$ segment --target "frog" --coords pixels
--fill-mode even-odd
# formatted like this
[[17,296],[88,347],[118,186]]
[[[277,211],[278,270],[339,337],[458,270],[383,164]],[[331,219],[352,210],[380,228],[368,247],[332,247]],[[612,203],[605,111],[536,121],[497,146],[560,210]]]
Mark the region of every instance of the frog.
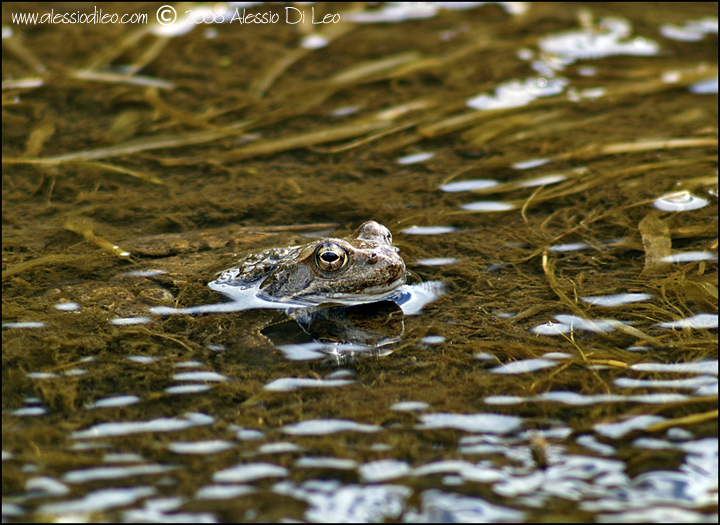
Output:
[[300,306],[316,306],[328,304],[353,305],[388,300],[406,281],[406,267],[397,247],[392,245],[392,235],[388,228],[375,221],[367,221],[360,225],[351,236],[343,238],[321,238],[304,245],[273,248],[249,255],[240,261],[239,265],[222,271],[217,279],[208,284],[210,288],[232,298],[241,295],[243,290],[256,289],[256,297],[269,302]]

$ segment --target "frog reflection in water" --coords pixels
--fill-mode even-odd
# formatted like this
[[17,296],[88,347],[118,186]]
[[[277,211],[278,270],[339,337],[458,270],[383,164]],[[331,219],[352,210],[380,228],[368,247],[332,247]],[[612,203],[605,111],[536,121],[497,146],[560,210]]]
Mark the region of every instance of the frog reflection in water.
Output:
[[241,266],[225,270],[216,281],[209,283],[210,288],[231,297],[241,290],[258,287],[257,297],[272,302],[308,305],[318,305],[328,303],[351,305],[379,301],[389,298],[405,281],[405,265],[396,247],[392,246],[392,235],[386,227],[374,221],[364,223],[348,238],[323,238],[302,246],[270,249],[248,257]]

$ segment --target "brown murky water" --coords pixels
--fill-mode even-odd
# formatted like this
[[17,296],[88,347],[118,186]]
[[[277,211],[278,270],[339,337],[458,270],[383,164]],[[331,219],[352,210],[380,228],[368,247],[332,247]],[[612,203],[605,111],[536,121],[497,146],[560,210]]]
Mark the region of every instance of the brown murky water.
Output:
[[[103,13],[149,13],[150,24],[18,24],[16,13],[77,13],[77,5],[3,3],[3,88],[3,520],[384,521],[680,521],[717,519],[717,4],[539,4],[430,12],[411,21],[379,22],[371,18],[398,12],[387,6],[317,4],[314,18],[340,13],[337,25],[288,24],[284,5],[247,7],[246,13],[277,14],[276,24],[209,23],[169,36],[154,22],[157,6],[102,4]],[[151,307],[190,307],[223,301],[207,284],[241,252],[307,241],[308,236],[344,234],[371,218],[390,228],[415,282],[435,282],[446,291],[411,316],[390,302],[299,317],[266,310],[163,316],[151,314]]]

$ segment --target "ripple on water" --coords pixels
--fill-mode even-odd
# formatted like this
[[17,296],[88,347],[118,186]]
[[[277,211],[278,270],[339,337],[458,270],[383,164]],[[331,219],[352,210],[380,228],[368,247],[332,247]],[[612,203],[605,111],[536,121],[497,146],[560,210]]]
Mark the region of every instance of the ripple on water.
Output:
[[526,402],[528,399],[520,396],[504,395],[496,395],[494,396],[487,396],[484,400],[485,403],[491,405],[513,405],[522,404]]
[[634,430],[642,430],[660,422],[665,421],[664,417],[653,415],[640,415],[633,416],[618,422],[596,424],[594,427],[597,432],[602,435],[614,439],[619,439]]
[[279,378],[264,386],[263,389],[270,391],[291,391],[302,388],[323,388],[345,386],[356,382],[352,380],[336,379],[293,378]]
[[79,499],[69,500],[53,503],[46,503],[39,506],[37,512],[42,515],[70,514],[85,515],[90,512],[100,512],[133,504],[139,499],[148,498],[155,495],[157,491],[154,487],[142,486],[130,488],[128,487],[123,487],[116,489],[102,489],[91,492]]
[[155,357],[143,356],[127,356],[126,359],[133,362],[140,364],[149,364],[154,362],[158,360],[159,359]]
[[218,382],[227,381],[228,378],[212,371],[194,371],[190,372],[177,373],[173,375],[173,379],[177,381],[195,381]]
[[314,50],[323,48],[327,46],[329,42],[328,38],[322,35],[315,33],[304,36],[299,44],[301,48]]
[[18,328],[22,329],[41,328],[45,326],[45,322],[37,322],[28,321],[24,322],[3,322],[2,327],[5,328]]
[[204,364],[200,361],[190,360],[192,361],[186,361],[174,363],[173,366],[177,368],[189,368],[200,367]]
[[40,492],[44,496],[61,496],[70,492],[70,488],[65,484],[49,476],[40,476],[36,477],[30,478],[25,482],[25,490],[29,492]]
[[417,284],[401,286],[389,299],[397,304],[406,316],[418,315],[425,306],[445,294],[446,289],[445,284],[441,281],[427,281]]
[[401,517],[406,506],[405,500],[414,492],[408,487],[397,485],[387,485],[373,484],[369,485],[343,484],[337,480],[310,480],[299,484],[289,481],[282,481],[273,487],[273,492],[307,502],[309,506],[304,517],[309,522],[322,522],[361,523],[395,521]]
[[405,476],[410,474],[412,470],[410,466],[407,462],[393,459],[381,459],[383,460],[374,461],[363,464],[357,469],[363,481],[367,483],[374,483]]
[[[231,302],[193,306],[185,308],[176,308],[164,306],[151,308],[150,312],[157,315],[177,315],[211,313],[225,313],[256,309],[280,309],[289,313],[319,306],[316,302],[309,303],[297,301],[271,301],[258,296],[262,281],[247,287],[239,287],[213,281],[207,285],[212,289],[230,298]],[[444,284],[438,281],[428,281],[423,283],[402,285],[389,295],[382,299],[394,302],[400,307],[406,315],[418,314],[421,308],[444,293]],[[377,297],[363,297],[350,300],[339,300],[341,304],[351,305],[368,304],[377,301]]]
[[[258,491],[255,487],[247,485],[210,485],[199,488],[194,497],[201,500],[222,500],[233,499],[256,493]],[[193,520],[189,520],[186,522],[199,522],[194,519]],[[139,520],[143,522],[147,520]]]
[[531,77],[524,80],[515,79],[499,84],[495,89],[494,94],[482,93],[466,100],[466,106],[478,110],[493,110],[511,108],[524,106],[539,98],[554,96],[560,94],[568,84],[568,80],[563,78]]
[[549,246],[548,250],[554,252],[562,252],[577,251],[586,249],[591,248],[589,244],[581,242],[577,243],[569,243],[558,245]]
[[[397,2],[395,3],[386,3],[379,6],[373,6],[368,10],[360,11],[354,10],[343,13],[343,20],[359,23],[397,23],[409,20],[415,20],[435,17],[442,10],[464,10],[473,9],[485,4],[481,2],[439,2],[405,3]],[[528,8],[523,3],[515,2],[505,2],[500,4],[507,14],[518,15],[525,13]]]
[[332,110],[331,115],[337,117],[350,115],[358,112],[362,108],[359,106],[343,106]]
[[461,192],[491,188],[500,185],[498,181],[490,179],[473,179],[471,180],[457,181],[448,183],[440,186],[440,190],[447,192]]
[[373,349],[369,346],[349,343],[326,343],[315,341],[305,343],[278,345],[278,349],[283,353],[286,359],[296,361],[300,361],[322,359],[335,355],[349,355],[369,352]]
[[73,302],[62,302],[54,305],[55,308],[60,311],[76,311],[80,309],[80,307],[77,303]]
[[464,460],[443,460],[425,464],[418,467],[413,470],[413,476],[419,477],[438,474],[453,474],[459,477],[461,482],[470,481],[485,483],[490,483],[497,482],[506,478],[506,474],[500,470],[488,465],[480,464],[474,464]]
[[[551,391],[529,397],[503,395],[489,396],[484,399],[485,403],[491,405],[525,405],[531,403],[539,403],[550,402],[576,406],[586,406],[605,403],[626,403],[659,404],[678,402],[687,400],[689,396],[673,393],[657,393],[633,395],[621,394],[600,394],[590,395],[567,391]],[[697,392],[709,385],[715,385],[708,380],[706,385],[699,386]]]
[[14,410],[11,413],[16,416],[38,416],[46,414],[48,412],[42,407],[26,407]]
[[459,229],[454,227],[448,226],[418,226],[414,225],[401,231],[403,233],[413,235],[434,235],[445,234],[457,231]]
[[164,389],[164,392],[170,394],[193,394],[198,393],[205,392],[211,389],[210,385],[204,384],[189,384],[185,385],[170,386]]
[[208,440],[204,441],[196,441],[172,442],[167,445],[168,450],[178,454],[200,455],[220,453],[233,448],[237,445],[231,442],[223,440]]
[[626,322],[610,319],[606,319],[592,320],[573,315],[559,314],[554,317],[558,322],[550,322],[535,326],[531,330],[531,332],[540,335],[557,335],[567,333],[574,330],[588,331],[598,333],[607,333],[615,330],[617,326],[627,324]]
[[427,403],[419,401],[405,401],[403,402],[398,402],[390,406],[390,410],[403,411],[417,411],[424,410],[430,408],[430,405]]
[[434,413],[432,414],[425,414],[420,416],[421,425],[415,427],[421,430],[440,428],[451,428],[473,432],[484,432],[492,434],[500,434],[512,432],[521,428],[522,419],[518,417],[498,414],[463,414],[441,413]]
[[[683,436],[684,442],[676,445],[668,441],[662,448],[681,451],[685,454],[682,464],[672,470],[654,469],[636,476],[630,483],[620,477],[614,490],[606,491],[600,499],[585,499],[580,506],[590,512],[598,513],[598,520],[602,522],[675,522],[716,521],[716,515],[699,516],[690,509],[711,508],[717,505],[718,452],[718,441],[716,437],[690,441],[688,436]],[[635,440],[634,445],[641,446],[639,440]]]
[[264,432],[254,429],[248,429],[240,427],[236,433],[236,437],[241,440],[246,440],[244,441],[263,439],[265,436]]
[[499,212],[508,211],[517,208],[517,205],[509,202],[493,201],[475,201],[477,202],[468,203],[460,206],[460,208],[468,211],[485,212]]
[[81,483],[92,482],[101,480],[118,479],[148,475],[156,475],[178,469],[179,466],[150,464],[143,465],[109,466],[98,467],[66,472],[63,476],[63,480],[69,483]]
[[491,373],[502,374],[515,374],[528,373],[558,365],[557,361],[538,358],[536,359],[528,359],[511,362],[495,368],[491,370]]
[[604,97],[607,92],[605,88],[599,87],[597,88],[593,88],[581,90],[577,90],[574,88],[569,88],[567,93],[568,97],[568,100],[575,102],[579,101],[583,99],[592,99]]
[[333,419],[314,419],[304,421],[294,424],[284,426],[281,430],[285,433],[293,435],[323,435],[341,432],[377,432],[383,429],[381,427],[369,424],[362,424],[351,420]]
[[278,465],[267,463],[250,463],[246,464],[242,464],[226,469],[220,470],[213,475],[213,482],[218,483],[242,483],[270,477],[285,477],[291,472],[287,469]]
[[574,392],[560,391],[553,391],[540,394],[531,398],[526,398],[525,402],[537,401],[542,402],[550,401],[562,403],[567,405],[584,406],[595,404],[615,402],[629,402],[659,404],[675,402],[687,400],[687,396],[679,394],[670,394],[664,393],[630,396],[631,395],[609,394],[585,395]]
[[305,468],[336,469],[334,470],[354,470],[357,466],[357,462],[351,459],[347,459],[330,457],[301,457],[296,460],[294,464],[296,467]]
[[553,184],[564,181],[568,178],[566,175],[560,174],[551,174],[547,175],[534,178],[519,182],[518,185],[521,187],[534,187]]
[[482,523],[515,522],[520,521],[525,517],[525,513],[511,508],[489,503],[485,499],[441,491],[437,489],[429,489],[422,492],[420,510],[409,509],[404,516],[404,521],[408,522],[473,523]]
[[128,325],[145,324],[152,322],[152,318],[141,316],[136,317],[116,318],[110,320],[110,324],[118,326]]
[[691,317],[674,321],[663,322],[656,325],[663,328],[680,328],[703,329],[718,329],[718,314],[698,314]]
[[620,377],[614,380],[614,384],[619,387],[626,388],[639,388],[643,389],[652,388],[692,389],[697,389],[712,385],[717,385],[718,381],[717,377],[709,376],[696,376],[698,377],[661,380],[657,379],[641,379]]
[[664,195],[653,202],[655,207],[663,211],[681,212],[694,210],[702,208],[709,204],[708,200],[694,195],[688,191],[682,191]]
[[147,270],[134,271],[126,272],[120,275],[124,275],[132,277],[151,277],[165,274],[167,272],[163,270],[155,269],[149,269]]
[[96,408],[114,407],[131,405],[139,402],[140,398],[136,396],[132,395],[124,395],[122,396],[118,396],[101,399],[87,405],[87,408],[91,409]]
[[630,38],[632,27],[629,21],[619,18],[602,18],[595,29],[585,29],[560,33],[541,38],[538,43],[540,50],[569,60],[568,65],[578,59],[596,59],[611,56],[621,55],[640,56],[653,56],[659,52],[660,46],[656,42],[642,37]]
[[612,331],[620,324],[628,324],[621,321],[610,319],[600,319],[596,320],[588,319],[574,315],[559,314],[555,316],[556,320],[568,326],[574,330],[578,330],[589,331],[599,333],[607,333]]
[[717,256],[715,253],[704,251],[689,251],[687,252],[678,253],[663,257],[659,259],[660,262],[673,263],[680,263],[693,262],[707,260],[717,260]]
[[435,153],[429,152],[421,152],[417,153],[398,158],[397,160],[398,164],[405,165],[420,163],[433,158],[435,155]]
[[84,430],[74,432],[70,435],[74,439],[83,439],[121,436],[139,433],[164,432],[173,432],[183,430],[197,426],[208,425],[216,421],[213,417],[198,413],[188,413],[182,418],[161,418],[145,421],[134,421],[101,423]]
[[543,359],[566,359],[574,357],[573,354],[565,352],[549,352],[542,355]]
[[29,372],[27,375],[28,378],[37,379],[49,379],[53,378],[58,377],[58,374],[53,373],[39,372]]
[[512,168],[518,170],[523,170],[530,169],[544,165],[550,162],[552,160],[549,158],[538,158],[536,159],[531,159],[524,161],[515,163],[511,165]]
[[689,91],[696,94],[718,94],[718,77],[716,76],[715,78],[698,82],[694,84],[689,87]]
[[460,259],[448,257],[442,258],[434,258],[420,259],[415,261],[417,265],[426,266],[440,266],[449,265],[457,263]]
[[602,295],[581,297],[581,300],[590,304],[597,306],[609,307],[620,306],[633,303],[647,300],[653,297],[652,294],[642,293],[623,293],[625,294]]
[[571,327],[562,323],[558,323],[551,321],[536,326],[531,329],[531,332],[540,335],[551,335],[551,336],[564,334],[569,332],[573,329]]
[[112,463],[137,463],[141,462],[145,460],[145,458],[139,454],[135,453],[130,453],[108,452],[103,455],[102,461],[107,464]]
[[273,443],[266,443],[260,446],[257,451],[257,454],[281,454],[295,452],[299,452],[305,449],[294,443],[288,442],[275,442]]
[[684,25],[665,23],[660,26],[660,33],[666,38],[673,40],[684,41],[688,42],[701,40],[708,34],[718,34],[718,17],[706,17],[701,19],[685,21]]
[[700,361],[687,363],[640,363],[632,365],[628,368],[632,370],[651,372],[686,373],[709,374],[718,375],[718,360],[704,360]]

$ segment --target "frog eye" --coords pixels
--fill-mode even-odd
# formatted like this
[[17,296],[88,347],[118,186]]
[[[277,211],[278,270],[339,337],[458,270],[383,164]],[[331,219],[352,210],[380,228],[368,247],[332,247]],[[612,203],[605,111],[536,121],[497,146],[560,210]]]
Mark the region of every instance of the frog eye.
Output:
[[315,252],[315,264],[322,270],[331,272],[336,271],[344,267],[348,259],[346,251],[340,246],[334,243],[327,243],[319,246]]

